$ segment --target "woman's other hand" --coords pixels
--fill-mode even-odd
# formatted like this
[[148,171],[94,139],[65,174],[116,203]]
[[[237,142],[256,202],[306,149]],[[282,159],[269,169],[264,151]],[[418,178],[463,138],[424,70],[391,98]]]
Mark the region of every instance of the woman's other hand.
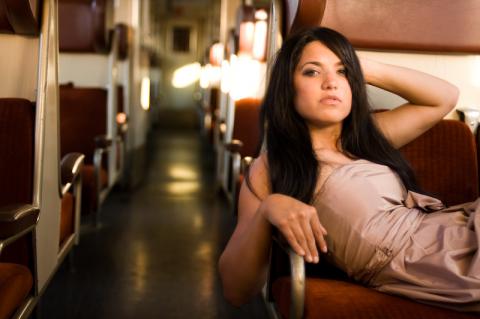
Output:
[[262,203],[260,208],[263,213],[265,218],[281,232],[287,240],[294,251],[299,255],[304,257],[305,261],[309,262],[318,263],[319,259],[319,254],[317,248],[317,244],[323,252],[327,252],[327,246],[324,237],[327,233],[326,229],[320,223],[317,212],[315,208],[289,196],[278,194],[271,194]]
[[373,78],[376,72],[375,69],[378,65],[379,63],[373,60],[366,58],[367,57],[358,56],[360,63],[363,75],[366,83],[371,84],[374,80]]

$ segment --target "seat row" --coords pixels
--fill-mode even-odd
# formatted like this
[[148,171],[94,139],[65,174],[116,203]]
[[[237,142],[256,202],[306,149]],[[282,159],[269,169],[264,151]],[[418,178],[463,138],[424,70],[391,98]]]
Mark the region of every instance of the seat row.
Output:
[[228,32],[228,38],[225,45],[218,43],[212,44],[205,59],[209,69],[218,69],[210,72],[211,76],[207,79],[208,85],[204,89],[203,99],[200,107],[201,121],[204,133],[213,145],[216,155],[216,180],[219,191],[225,195],[231,205],[233,214],[236,215],[236,201],[244,170],[253,157],[258,155],[261,132],[260,117],[260,105],[265,83],[266,73],[267,22],[269,11],[266,7],[243,4],[236,9],[236,20],[235,27]]
[[[17,318],[28,318],[59,265],[79,242],[82,215],[91,217],[98,227],[100,220],[100,208],[110,190],[122,177],[126,157],[125,142],[127,135],[128,106],[124,102],[124,95],[129,88],[117,74],[123,60],[128,66],[129,38],[129,27],[121,23],[111,30],[107,24],[107,1],[54,0],[38,1],[21,0],[15,2],[0,0],[0,45],[3,56],[0,63],[0,73],[10,75],[8,81],[0,81],[0,206],[0,319]],[[72,59],[87,65],[92,61],[80,62],[89,57],[97,60],[93,69],[70,70]],[[86,74],[104,72],[107,82],[103,85],[85,80]]]

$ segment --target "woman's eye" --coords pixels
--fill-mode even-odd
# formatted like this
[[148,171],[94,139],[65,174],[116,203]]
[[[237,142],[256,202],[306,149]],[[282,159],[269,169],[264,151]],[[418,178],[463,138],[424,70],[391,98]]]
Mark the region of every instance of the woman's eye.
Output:
[[305,70],[303,73],[303,75],[310,76],[315,76],[319,74],[319,72],[315,70],[309,69]]
[[344,68],[342,68],[337,71],[337,72],[342,75],[346,75],[347,74],[347,70]]

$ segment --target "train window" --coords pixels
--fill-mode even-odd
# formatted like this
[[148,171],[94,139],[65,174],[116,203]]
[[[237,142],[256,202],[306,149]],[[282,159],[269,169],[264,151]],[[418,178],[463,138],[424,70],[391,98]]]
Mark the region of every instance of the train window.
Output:
[[190,27],[186,27],[184,26],[180,27],[178,26],[173,28],[173,51],[178,52],[184,52],[186,53],[190,51]]

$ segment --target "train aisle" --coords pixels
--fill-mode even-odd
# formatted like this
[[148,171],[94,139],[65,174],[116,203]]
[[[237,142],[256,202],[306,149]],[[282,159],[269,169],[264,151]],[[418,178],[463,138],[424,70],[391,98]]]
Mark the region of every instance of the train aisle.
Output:
[[217,268],[217,260],[234,226],[234,220],[226,204],[217,194],[214,188],[213,164],[213,152],[200,138],[197,130],[162,130],[156,129],[150,138],[149,162],[147,176],[144,183],[133,193],[114,191],[106,201],[102,211],[102,227],[97,230],[87,226],[82,233],[79,246],[74,251],[74,270],[69,270],[68,263],[64,262],[50,284],[41,300],[40,317],[49,319],[114,318],[268,318],[267,313],[261,298],[239,309],[229,306],[223,299]]

